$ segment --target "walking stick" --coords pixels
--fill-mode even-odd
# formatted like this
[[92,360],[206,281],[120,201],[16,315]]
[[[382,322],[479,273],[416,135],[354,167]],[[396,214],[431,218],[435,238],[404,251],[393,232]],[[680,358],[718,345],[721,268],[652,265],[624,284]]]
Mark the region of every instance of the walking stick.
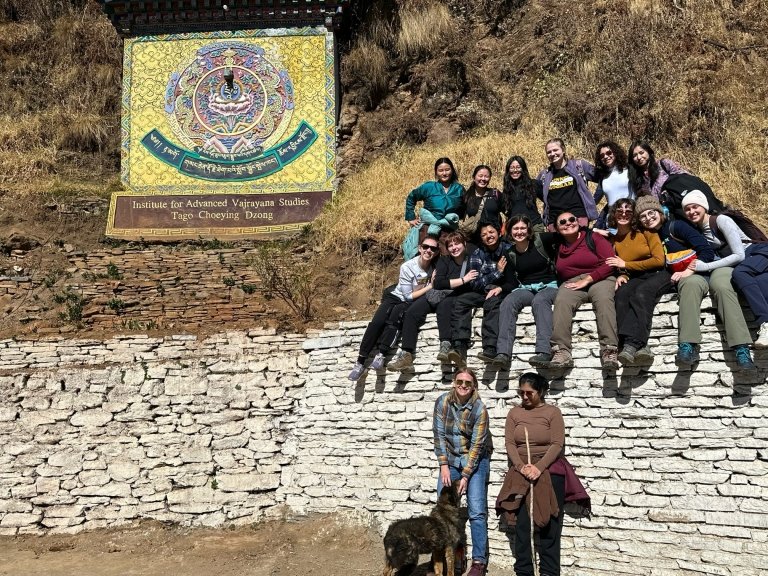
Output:
[[[530,480],[529,499],[529,509],[530,531],[530,539],[531,557],[535,576],[539,576],[539,566],[536,557],[534,541],[534,531],[533,496],[534,482]],[[527,427],[524,427],[528,464],[531,465],[531,456],[528,432]]]

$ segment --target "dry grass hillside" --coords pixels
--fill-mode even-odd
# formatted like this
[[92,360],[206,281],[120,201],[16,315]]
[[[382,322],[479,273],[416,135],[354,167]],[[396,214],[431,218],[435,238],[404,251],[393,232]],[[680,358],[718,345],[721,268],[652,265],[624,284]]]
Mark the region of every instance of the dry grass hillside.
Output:
[[[411,188],[430,177],[435,157],[452,156],[465,184],[474,165],[485,162],[495,169],[493,184],[500,187],[500,171],[510,154],[525,155],[533,171],[544,165],[543,143],[552,136],[564,137],[572,154],[591,158],[596,142],[610,137],[624,144],[637,137],[650,140],[659,155],[676,159],[711,183],[720,196],[745,208],[764,223],[768,201],[768,171],[763,157],[768,146],[768,42],[768,3],[764,0],[589,0],[567,3],[550,0],[362,0],[352,3],[341,36],[342,112],[340,122],[339,169],[343,178],[338,195],[309,232],[318,267],[332,254],[342,294],[329,291],[335,305],[360,308],[373,302],[398,265],[398,247],[406,228],[403,218],[404,197]],[[104,213],[67,215],[48,208],[84,198],[104,199],[119,183],[119,128],[122,43],[94,0],[0,0],[0,241],[6,256],[25,233],[39,239],[37,262],[44,275],[46,246],[55,240],[85,251],[97,245],[104,228]],[[10,264],[0,253],[0,274]]]

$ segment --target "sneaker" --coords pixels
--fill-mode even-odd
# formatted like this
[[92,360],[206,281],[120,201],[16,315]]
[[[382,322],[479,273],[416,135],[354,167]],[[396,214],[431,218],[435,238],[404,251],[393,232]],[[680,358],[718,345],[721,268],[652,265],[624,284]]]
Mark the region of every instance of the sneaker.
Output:
[[364,365],[358,362],[354,366],[351,372],[349,373],[348,378],[351,381],[355,382],[359,380],[365,370]]
[[617,357],[617,351],[615,347],[611,346],[606,346],[601,352],[601,363],[604,370],[613,371],[617,370],[620,366]]
[[466,352],[461,350],[460,348],[452,348],[447,355],[448,361],[456,365],[456,367],[461,369],[466,368]]
[[756,367],[752,360],[748,346],[745,344],[736,346],[733,349],[735,353],[737,365],[740,370],[747,371],[751,371],[756,370]]
[[556,349],[548,366],[550,368],[556,368],[561,369],[570,368],[574,365],[570,351],[563,349]]
[[533,367],[547,368],[549,367],[553,357],[552,353],[537,353],[529,358],[529,362]]
[[624,365],[629,365],[635,363],[636,357],[638,351],[636,347],[631,345],[627,344],[622,349],[617,358],[620,363]]
[[441,363],[446,363],[449,361],[448,354],[451,349],[451,345],[449,341],[441,341],[439,351],[436,357],[436,360]]
[[485,576],[487,572],[487,565],[479,562],[473,562],[469,571],[466,576]]
[[648,346],[644,346],[636,352],[635,357],[635,363],[640,364],[652,364],[654,359],[653,354]]
[[685,367],[690,367],[699,362],[700,358],[697,345],[692,343],[684,342],[678,345],[678,351],[675,357],[675,362],[678,366]]
[[754,343],[754,349],[764,349],[768,348],[768,322],[763,322],[760,326],[757,338]]
[[508,369],[511,364],[511,358],[508,354],[500,353],[493,358],[492,364],[502,369]]
[[370,369],[377,371],[383,368],[384,364],[385,358],[383,353],[379,352],[376,355],[370,365]]
[[485,348],[477,355],[477,358],[486,363],[493,363],[496,357],[496,353],[495,349]]
[[413,368],[413,355],[409,352],[405,351],[401,351],[395,360],[391,362],[387,365],[387,370],[394,372],[401,372]]

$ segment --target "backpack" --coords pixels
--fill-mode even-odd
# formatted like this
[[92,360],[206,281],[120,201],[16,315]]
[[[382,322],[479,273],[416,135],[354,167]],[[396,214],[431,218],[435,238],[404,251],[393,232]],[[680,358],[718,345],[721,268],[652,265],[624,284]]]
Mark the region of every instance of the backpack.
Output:
[[701,179],[696,176],[689,174],[674,174],[669,176],[662,188],[659,198],[660,203],[664,206],[668,208],[671,216],[677,219],[684,219],[685,217],[682,205],[683,197],[689,192],[695,190],[701,191],[707,199],[711,213],[721,213],[725,208],[725,204],[718,198],[714,194],[710,186]]
[[722,210],[709,216],[709,224],[713,234],[717,235],[721,240],[725,240],[717,224],[717,217],[720,215],[726,215],[732,219],[745,235],[749,237],[752,243],[763,243],[768,242],[768,238],[762,230],[747,216],[739,210],[731,206],[727,206]]
[[[549,254],[544,245],[539,234],[535,234],[533,238],[533,244],[538,253],[547,261],[548,268],[553,272],[555,271],[554,256]],[[506,252],[507,265],[511,265],[516,271],[516,251],[514,246]]]

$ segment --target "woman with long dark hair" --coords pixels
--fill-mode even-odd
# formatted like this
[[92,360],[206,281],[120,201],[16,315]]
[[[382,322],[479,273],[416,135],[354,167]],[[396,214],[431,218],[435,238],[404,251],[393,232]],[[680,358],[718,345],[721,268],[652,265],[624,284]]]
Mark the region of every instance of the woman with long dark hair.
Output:
[[595,225],[596,228],[605,228],[608,211],[619,199],[634,197],[629,184],[628,173],[628,162],[626,154],[618,144],[611,140],[605,140],[596,147],[594,160],[595,166],[595,179],[598,184],[594,196],[595,205],[605,198],[606,204]]
[[475,247],[479,245],[479,223],[484,222],[494,223],[497,227],[501,227],[502,196],[500,191],[489,186],[492,173],[490,166],[482,164],[475,167],[472,176],[472,182],[462,196],[460,211],[462,219],[459,223],[459,229]]
[[528,217],[535,232],[544,232],[544,226],[540,212],[537,206],[537,200],[543,201],[543,190],[541,181],[531,178],[525,159],[518,155],[512,155],[506,163],[503,179],[503,190],[504,212],[507,220],[516,215],[522,215]]
[[648,142],[637,140],[631,144],[628,151],[629,173],[629,183],[636,197],[651,195],[658,198],[664,184],[671,174],[684,174],[689,173],[673,160],[666,158],[657,160],[653,149]]

